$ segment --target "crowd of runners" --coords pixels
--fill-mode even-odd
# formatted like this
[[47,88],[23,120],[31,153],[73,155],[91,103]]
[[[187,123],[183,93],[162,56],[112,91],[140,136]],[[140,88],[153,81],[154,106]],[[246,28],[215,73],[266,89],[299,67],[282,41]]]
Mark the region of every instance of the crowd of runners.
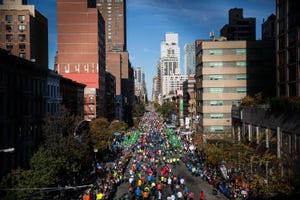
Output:
[[[194,191],[192,191],[186,186],[184,178],[178,174],[174,173],[174,168],[181,163],[182,153],[183,155],[182,149],[185,145],[178,135],[174,134],[175,132],[168,130],[163,124],[163,120],[153,113],[149,113],[142,119],[140,128],[141,135],[133,149],[132,157],[127,170],[128,182],[129,180],[128,194],[123,198],[132,199],[195,199]],[[204,192],[201,193],[201,198],[204,199]]]
[[[83,198],[85,200],[116,199],[115,195],[118,186],[125,182],[128,187],[120,199],[126,200],[133,199],[163,199],[171,200],[175,199],[182,200],[191,200],[195,199],[200,200],[207,199],[201,188],[197,188],[197,191],[193,191],[187,184],[182,174],[176,174],[175,169],[180,165],[184,165],[191,174],[200,177],[215,187],[215,192],[220,191],[233,185],[234,191],[241,192],[239,188],[235,188],[235,184],[230,181],[223,179],[217,167],[206,163],[206,158],[203,152],[188,149],[192,146],[192,140],[186,136],[182,137],[173,130],[166,127],[161,117],[154,113],[148,111],[141,120],[139,126],[123,135],[115,140],[115,146],[117,150],[114,161],[97,165],[98,177],[93,188],[87,191]],[[228,198],[234,197],[225,194]]]

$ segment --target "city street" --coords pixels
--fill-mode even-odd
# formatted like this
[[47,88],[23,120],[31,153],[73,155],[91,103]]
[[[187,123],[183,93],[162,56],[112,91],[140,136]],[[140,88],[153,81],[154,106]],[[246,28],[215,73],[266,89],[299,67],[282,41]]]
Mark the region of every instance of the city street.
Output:
[[[181,162],[179,166],[177,166],[174,170],[175,173],[183,176],[185,180],[187,186],[193,191],[195,191],[195,197],[198,197],[201,190],[203,190],[203,191],[205,195],[205,199],[210,200],[214,200],[227,199],[224,195],[219,192],[218,191],[218,195],[213,195],[212,192],[213,186],[210,185],[199,177],[192,176],[190,172],[187,169],[185,165]],[[126,182],[122,183],[117,189],[117,191],[114,199],[117,200],[121,198],[122,196],[128,192],[129,184],[127,180]]]
[[[143,181],[143,185],[144,189],[149,185],[155,183],[156,187],[160,182],[160,175],[164,168],[170,166],[170,169],[165,176],[180,177],[184,179],[184,186],[182,185],[176,187],[174,183],[174,189],[171,190],[168,184],[162,191],[162,199],[166,199],[172,195],[170,194],[175,194],[177,200],[177,191],[183,191],[186,185],[190,192],[193,191],[195,199],[198,199],[201,191],[203,191],[206,199],[227,199],[224,195],[219,192],[217,195],[212,193],[213,187],[203,180],[198,175],[197,177],[192,175],[191,171],[189,171],[185,163],[184,163],[179,159],[177,159],[176,165],[164,157],[172,159],[181,155],[181,151],[179,149],[184,149],[184,144],[181,140],[176,143],[174,138],[180,136],[174,135],[166,139],[165,132],[159,132],[162,130],[166,130],[162,124],[156,124],[159,120],[152,117],[157,117],[152,111],[154,109],[149,108],[150,112],[143,119],[141,124],[139,125],[140,129],[148,131],[143,133],[147,136],[140,136],[143,138],[144,142],[139,141],[139,144],[133,153],[135,156],[132,157],[125,171],[124,180],[117,188],[114,199],[122,199],[128,193],[130,199],[136,199],[134,192],[130,193],[129,188],[130,188],[129,177],[131,177],[138,180],[137,174],[143,173],[146,178],[148,171],[143,169],[136,173],[132,172],[132,168],[140,163],[143,166],[149,166],[148,170],[156,171],[157,168],[157,175],[155,176],[153,181]],[[151,164],[151,158],[157,160],[156,164]],[[161,150],[165,150],[158,156],[157,152]],[[152,194],[157,200],[156,192],[153,192]],[[182,150],[182,156],[185,156],[185,150]],[[174,154],[170,153],[175,149],[177,149]],[[178,144],[180,142],[180,146],[175,146],[174,143]],[[166,146],[164,146],[164,140],[166,140]],[[173,144],[170,138],[173,138]],[[149,134],[154,134],[153,136]],[[163,161],[167,160],[167,162]]]

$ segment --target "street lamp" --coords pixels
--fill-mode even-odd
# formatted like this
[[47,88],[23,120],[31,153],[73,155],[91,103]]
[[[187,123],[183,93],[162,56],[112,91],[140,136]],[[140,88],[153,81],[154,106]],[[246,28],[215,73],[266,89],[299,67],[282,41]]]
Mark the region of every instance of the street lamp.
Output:
[[97,148],[93,148],[95,149],[93,150],[95,155],[94,154],[95,158],[95,162],[97,162],[97,155],[98,149]]
[[15,148],[7,148],[5,149],[1,149],[0,152],[9,153],[11,153],[15,151]]

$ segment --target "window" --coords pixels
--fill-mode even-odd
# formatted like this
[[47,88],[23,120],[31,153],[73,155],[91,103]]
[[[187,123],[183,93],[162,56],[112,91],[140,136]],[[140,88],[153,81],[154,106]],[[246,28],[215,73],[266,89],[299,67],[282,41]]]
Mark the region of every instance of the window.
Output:
[[223,54],[223,50],[221,49],[210,49],[209,52],[210,55],[222,55]]
[[13,44],[10,44],[10,43],[6,45],[6,49],[10,50],[13,49]]
[[223,75],[210,75],[209,78],[209,80],[223,80]]
[[19,21],[25,21],[25,15],[19,15],[18,18]]
[[224,89],[225,88],[209,88],[209,92],[212,93],[223,93]]
[[19,53],[19,57],[22,58],[26,58],[26,54],[24,53]]
[[237,75],[236,76],[236,80],[246,80],[246,74],[239,74]]
[[13,26],[11,25],[6,25],[6,30],[9,31],[13,30]]
[[8,41],[12,41],[13,37],[13,35],[11,34],[7,34],[6,37],[7,42]]
[[6,21],[11,22],[13,20],[13,16],[11,15],[6,15]]
[[224,118],[224,114],[222,113],[211,113],[210,116],[210,118],[215,119]]
[[24,30],[26,29],[26,26],[24,25],[19,25],[19,30],[23,31]]
[[19,34],[19,36],[18,36],[20,41],[25,41],[26,37],[26,35],[24,34]]
[[224,104],[225,103],[221,100],[211,100],[210,102],[210,106],[223,106]]
[[219,68],[223,66],[223,63],[221,62],[209,62],[209,66],[212,67],[218,67]]
[[236,49],[236,54],[239,55],[245,55],[246,53],[246,49]]
[[222,126],[211,126],[210,129],[211,132],[223,132],[224,131],[224,127]]
[[246,66],[246,62],[242,61],[238,61],[240,62],[236,62],[236,66],[239,67],[245,67]]
[[236,92],[239,93],[246,93],[247,89],[243,87],[244,88],[236,88]]
[[24,44],[19,44],[19,49],[22,50],[26,49],[26,45]]

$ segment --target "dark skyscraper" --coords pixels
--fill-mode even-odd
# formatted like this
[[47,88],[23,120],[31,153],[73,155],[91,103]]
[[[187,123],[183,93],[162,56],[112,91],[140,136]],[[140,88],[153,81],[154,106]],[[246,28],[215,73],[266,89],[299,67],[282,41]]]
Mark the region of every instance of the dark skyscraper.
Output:
[[277,57],[276,61],[277,75],[277,95],[279,96],[296,97],[294,96],[300,97],[300,85],[299,78],[300,80],[299,57],[299,45],[300,47],[299,39],[300,15],[299,17],[300,9],[297,5],[298,0],[276,0],[276,24],[277,22],[276,31],[276,40],[277,46],[276,44]]
[[224,25],[220,32],[220,36],[223,36],[227,38],[227,40],[256,40],[256,18],[244,18],[243,15],[243,9],[241,8],[234,8],[229,10],[229,24]]

